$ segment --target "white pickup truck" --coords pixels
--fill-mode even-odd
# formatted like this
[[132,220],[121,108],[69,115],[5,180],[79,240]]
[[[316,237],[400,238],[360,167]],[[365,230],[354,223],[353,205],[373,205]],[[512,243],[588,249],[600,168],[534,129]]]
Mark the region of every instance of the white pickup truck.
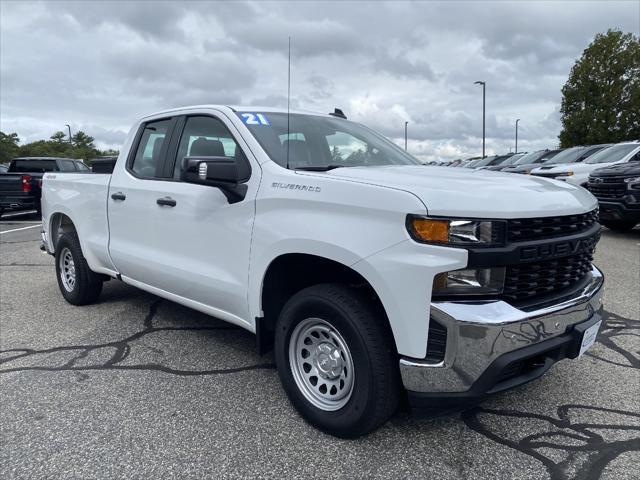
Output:
[[260,352],[273,349],[279,375],[291,402],[310,423],[336,436],[353,437],[365,434],[385,422],[407,398],[413,408],[459,407],[537,378],[562,358],[577,358],[593,343],[601,322],[603,276],[591,263],[600,230],[596,199],[585,189],[543,178],[424,166],[386,138],[336,112],[328,115],[220,106],[202,106],[170,110],[143,118],[132,129],[112,174],[45,174],[43,185],[43,247],[55,257],[56,277],[64,299],[79,306],[97,300],[104,281],[113,278],[255,332]]

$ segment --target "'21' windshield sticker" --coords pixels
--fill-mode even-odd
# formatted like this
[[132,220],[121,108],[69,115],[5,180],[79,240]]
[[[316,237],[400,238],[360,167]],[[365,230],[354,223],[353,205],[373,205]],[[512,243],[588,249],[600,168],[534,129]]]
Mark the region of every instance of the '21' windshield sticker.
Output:
[[264,114],[258,113],[242,113],[241,116],[243,119],[245,124],[250,125],[270,125],[269,121]]

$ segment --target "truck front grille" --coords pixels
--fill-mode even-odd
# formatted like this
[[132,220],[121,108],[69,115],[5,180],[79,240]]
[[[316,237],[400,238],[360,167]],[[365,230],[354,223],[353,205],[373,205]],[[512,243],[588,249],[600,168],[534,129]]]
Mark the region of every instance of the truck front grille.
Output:
[[559,292],[567,289],[581,282],[592,271],[593,250],[569,256],[545,261],[507,266],[504,291],[503,295],[508,299],[518,301]]
[[613,199],[615,200],[623,198],[627,192],[627,186],[624,182],[624,177],[598,177],[596,178],[590,178],[587,188],[594,196],[600,200],[606,200]]
[[517,242],[534,240],[572,235],[587,230],[595,224],[598,220],[598,209],[582,214],[554,217],[546,217],[508,220],[507,225],[507,242]]

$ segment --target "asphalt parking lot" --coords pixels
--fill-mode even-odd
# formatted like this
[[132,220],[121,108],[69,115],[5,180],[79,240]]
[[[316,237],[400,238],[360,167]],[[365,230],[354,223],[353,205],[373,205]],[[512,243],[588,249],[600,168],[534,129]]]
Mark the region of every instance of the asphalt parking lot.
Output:
[[435,419],[417,418],[403,411],[377,432],[356,441],[336,440],[308,426],[290,406],[282,390],[270,355],[257,356],[253,336],[245,331],[115,281],[106,282],[99,304],[83,307],[70,306],[58,293],[52,257],[39,252],[39,229],[35,218],[17,215],[0,221],[0,437],[0,478],[211,478],[226,477],[297,478],[381,478],[640,479],[640,228],[622,235],[604,229],[595,260],[607,277],[605,304],[608,322],[591,351],[579,360],[560,362],[540,380],[496,397],[464,413]]

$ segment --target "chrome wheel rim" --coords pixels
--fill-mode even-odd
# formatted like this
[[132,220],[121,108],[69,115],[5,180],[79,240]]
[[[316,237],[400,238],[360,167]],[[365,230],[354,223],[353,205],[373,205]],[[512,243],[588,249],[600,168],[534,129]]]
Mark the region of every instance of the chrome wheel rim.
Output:
[[65,247],[61,252],[59,259],[59,264],[60,276],[62,283],[64,287],[68,292],[72,292],[75,286],[76,280],[75,265],[73,257],[71,251]]
[[327,321],[317,318],[308,318],[299,323],[292,333],[289,345],[289,361],[294,380],[298,388],[307,400],[316,407],[325,411],[334,411],[343,407],[350,399],[353,391],[354,381],[354,374],[353,361],[347,344],[339,332]]

